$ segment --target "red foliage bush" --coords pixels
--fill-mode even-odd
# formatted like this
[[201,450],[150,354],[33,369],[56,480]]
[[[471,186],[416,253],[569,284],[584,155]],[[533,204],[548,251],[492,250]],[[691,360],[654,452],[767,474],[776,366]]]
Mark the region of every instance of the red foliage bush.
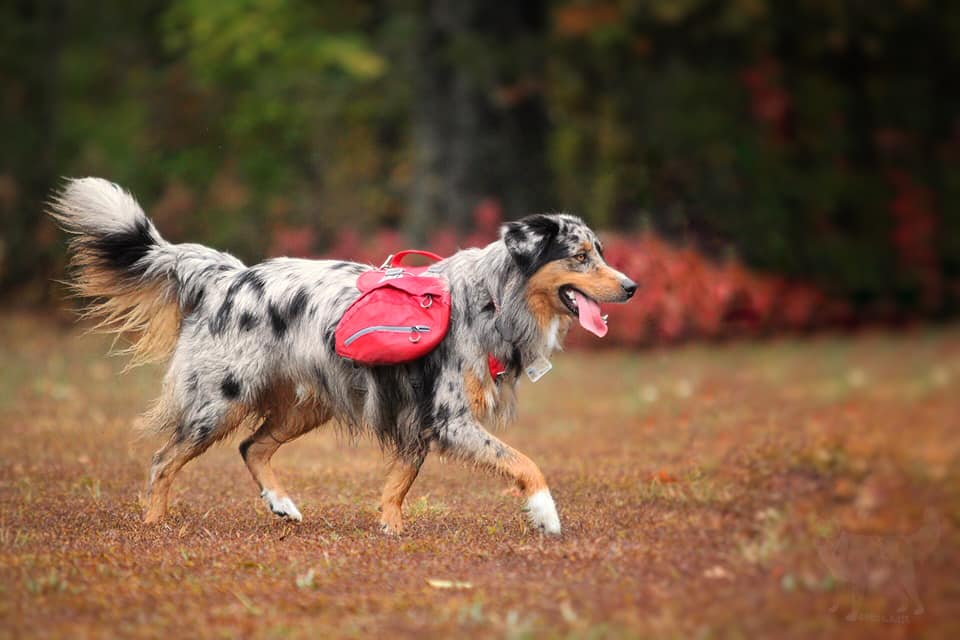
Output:
[[[790,283],[781,278],[762,276],[751,272],[733,260],[717,265],[692,248],[676,248],[651,233],[636,235],[604,234],[605,254],[608,262],[634,279],[640,285],[634,300],[627,304],[606,306],[610,321],[610,332],[606,339],[613,344],[633,346],[701,337],[714,338],[743,335],[762,335],[784,330],[806,330],[821,324],[838,313],[834,307],[828,315],[826,297],[810,286]],[[596,343],[593,339],[577,335],[577,344]]]
[[[611,266],[626,273],[640,285],[635,296],[629,303],[603,305],[609,315],[610,331],[603,341],[574,328],[567,342],[578,347],[621,346],[632,347],[691,339],[767,335],[778,332],[808,330],[843,318],[849,311],[841,304],[831,302],[818,290],[806,284],[788,282],[782,278],[753,273],[732,259],[717,265],[693,248],[676,248],[652,233],[633,234],[603,233],[605,256]],[[321,257],[355,260],[379,266],[389,254],[409,247],[400,232],[382,229],[364,238],[354,229],[342,229]],[[474,217],[474,230],[462,237],[449,227],[435,231],[424,248],[444,256],[466,247],[483,246],[497,239],[501,216],[499,204],[487,200],[478,207]],[[287,228],[274,237],[272,246],[280,253],[304,255],[303,237],[313,237],[307,232]]]
[[889,170],[886,176],[895,193],[889,207],[894,220],[891,241],[902,269],[918,279],[923,297],[922,304],[929,308],[936,308],[941,302],[941,278],[936,247],[937,220],[933,192],[905,171]]

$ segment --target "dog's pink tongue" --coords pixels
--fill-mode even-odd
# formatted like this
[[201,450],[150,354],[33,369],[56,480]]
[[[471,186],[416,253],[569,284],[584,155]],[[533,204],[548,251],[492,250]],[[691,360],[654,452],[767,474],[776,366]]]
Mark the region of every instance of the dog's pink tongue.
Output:
[[577,304],[579,317],[579,321],[582,327],[600,337],[605,336],[608,329],[602,318],[599,304],[577,291],[573,291]]

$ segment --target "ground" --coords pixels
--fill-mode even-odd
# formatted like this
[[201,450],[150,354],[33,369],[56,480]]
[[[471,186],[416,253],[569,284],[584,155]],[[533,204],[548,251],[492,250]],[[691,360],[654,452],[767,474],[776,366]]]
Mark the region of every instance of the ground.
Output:
[[[174,485],[171,513],[162,525],[143,526],[139,501],[155,441],[136,436],[131,423],[156,392],[161,369],[149,366],[122,373],[123,360],[103,356],[110,341],[82,333],[64,318],[7,312],[0,322],[0,637],[278,637],[472,635],[503,637],[960,637],[960,560],[957,529],[960,517],[960,328],[947,328],[621,352],[576,352],[556,356],[553,371],[536,384],[522,384],[520,420],[500,435],[538,462],[549,480],[565,530],[561,539],[546,539],[526,527],[519,498],[501,481],[451,461],[430,457],[408,500],[404,535],[386,538],[377,528],[376,502],[386,467],[375,444],[342,442],[331,432],[317,432],[281,449],[275,465],[305,517],[301,525],[279,521],[265,509],[237,451],[240,433],[187,467]],[[941,523],[931,554],[916,551],[916,579],[925,614],[898,613],[888,566],[878,559],[857,621],[847,621],[851,594],[820,561],[815,545],[840,532],[892,536],[918,531],[929,507]]]

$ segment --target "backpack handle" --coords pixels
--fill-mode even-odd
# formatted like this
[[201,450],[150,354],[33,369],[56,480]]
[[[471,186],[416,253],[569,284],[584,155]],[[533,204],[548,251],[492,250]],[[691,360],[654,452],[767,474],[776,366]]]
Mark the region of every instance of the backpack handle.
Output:
[[413,254],[414,255],[419,255],[430,259],[433,261],[439,261],[443,259],[442,257],[432,252],[420,250],[405,250],[389,255],[383,264],[380,268],[384,269],[388,267],[397,267],[405,256]]

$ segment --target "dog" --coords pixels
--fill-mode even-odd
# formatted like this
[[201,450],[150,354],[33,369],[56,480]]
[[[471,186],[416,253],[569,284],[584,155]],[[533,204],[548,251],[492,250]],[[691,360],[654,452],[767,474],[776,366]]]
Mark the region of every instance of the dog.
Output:
[[[400,365],[362,367],[335,354],[334,330],[345,310],[360,295],[355,285],[358,275],[375,267],[346,261],[274,258],[248,268],[234,256],[197,244],[172,244],[163,239],[132,195],[115,184],[98,178],[69,179],[50,200],[50,213],[69,234],[74,293],[94,301],[85,309],[102,330],[133,336],[133,363],[154,359],[169,361],[159,397],[142,418],[146,429],[167,439],[151,460],[143,521],[152,524],[164,518],[171,484],[181,467],[243,424],[254,432],[240,443],[240,453],[273,514],[300,522],[302,514],[276,478],[269,462],[279,446],[333,420],[352,435],[373,433],[390,456],[390,468],[380,501],[380,526],[385,533],[399,534],[403,529],[402,503],[431,449],[513,480],[524,498],[527,518],[534,529],[553,536],[562,533],[559,515],[543,473],[531,459],[491,434],[488,429],[511,421],[515,414],[517,381],[524,370],[559,348],[574,319],[600,337],[607,331],[599,303],[628,301],[638,285],[604,261],[601,240],[580,218],[565,214],[537,214],[503,225],[499,239],[485,247],[462,250],[436,264],[448,281],[452,298],[449,332],[437,348],[421,359]],[[503,375],[491,376],[490,358],[504,365]]]
[[[921,527],[909,535],[863,535],[840,530],[835,536],[814,541],[814,545],[821,560],[836,580],[849,583],[851,591],[851,610],[846,617],[848,621],[858,620],[863,597],[867,590],[888,592],[899,598],[901,603],[896,612],[902,614],[908,609],[908,600],[913,606],[913,615],[920,615],[925,612],[917,590],[915,564],[925,560],[935,549],[940,537],[940,523],[937,512],[927,507]],[[840,607],[839,596],[829,611],[834,614]]]

